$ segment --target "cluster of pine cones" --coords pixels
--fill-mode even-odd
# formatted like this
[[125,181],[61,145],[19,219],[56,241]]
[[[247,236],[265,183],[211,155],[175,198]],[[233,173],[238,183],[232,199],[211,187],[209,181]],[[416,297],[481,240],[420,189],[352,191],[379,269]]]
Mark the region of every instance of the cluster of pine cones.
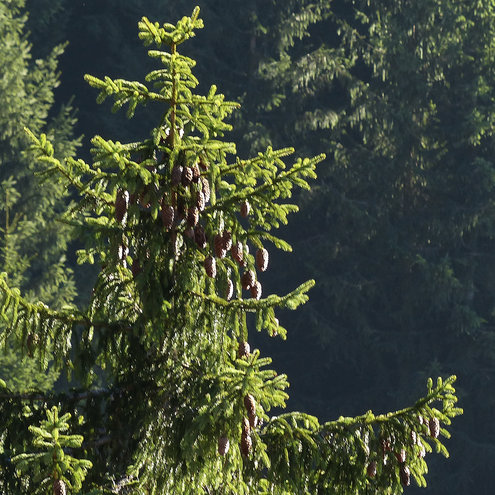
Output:
[[[166,192],[160,193],[156,187],[151,185],[145,186],[141,192],[131,194],[122,188],[117,191],[115,202],[115,218],[118,223],[125,225],[130,204],[139,204],[142,209],[150,209],[153,200],[159,201],[162,224],[165,230],[174,233],[174,229],[182,228],[184,237],[194,242],[200,250],[205,250],[209,244],[204,226],[200,222],[202,213],[210,199],[210,184],[207,178],[203,173],[209,169],[207,162],[201,158],[190,167],[185,164],[185,154],[179,154],[178,162],[173,165]],[[254,267],[247,269],[247,261],[249,253],[249,246],[238,240],[234,240],[231,231],[225,230],[213,236],[211,254],[207,254],[204,259],[204,268],[207,275],[214,279],[217,274],[217,259],[223,259],[229,254],[236,263],[245,270],[241,277],[241,283],[243,290],[248,291],[253,299],[261,299],[262,289],[261,283],[257,279]],[[267,249],[259,248],[255,256],[255,265],[258,270],[264,272],[268,268],[269,255]],[[125,263],[129,250],[124,241],[119,248],[118,259]],[[242,217],[247,217],[252,209],[249,203],[246,199],[240,206],[240,213]],[[232,281],[228,278],[225,297],[228,301],[233,297],[234,287]],[[134,259],[131,268],[134,278],[142,271],[138,260]],[[149,171],[156,171],[156,167],[148,166]]]
[[[400,479],[403,486],[409,486],[411,474],[406,462],[407,458],[406,449],[403,447],[394,452],[398,465]],[[426,419],[419,415],[418,422],[419,429],[421,429],[432,438],[438,438],[440,431],[440,423],[438,418],[434,417]],[[425,448],[418,433],[413,429],[410,432],[410,443],[412,447],[418,447],[418,457],[424,458],[426,454]],[[390,439],[382,439],[380,441],[382,453],[382,459],[383,465],[387,465],[388,452],[394,451]],[[369,478],[374,478],[377,473],[377,462],[374,460],[367,465],[366,473]]]

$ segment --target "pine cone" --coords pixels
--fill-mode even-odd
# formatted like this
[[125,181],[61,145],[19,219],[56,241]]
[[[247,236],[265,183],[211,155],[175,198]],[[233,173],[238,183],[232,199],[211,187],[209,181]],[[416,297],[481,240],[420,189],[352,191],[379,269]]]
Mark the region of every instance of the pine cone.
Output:
[[440,430],[440,424],[438,418],[434,417],[433,417],[429,420],[428,424],[430,436],[433,438],[438,438]]
[[426,454],[426,451],[424,446],[421,441],[421,439],[418,439],[417,444],[419,448],[418,457],[419,458],[424,458]]
[[240,446],[242,455],[246,457],[250,454],[252,447],[252,440],[249,434],[245,435],[243,434],[241,437],[241,444]]
[[231,251],[231,253],[233,258],[239,265],[243,265],[243,247],[241,242],[237,242],[232,246]]
[[268,267],[269,255],[267,250],[263,248],[257,250],[256,257],[256,265],[258,269],[262,272],[266,271],[267,267]]
[[175,164],[172,169],[171,178],[171,184],[172,186],[176,186],[180,183],[182,178],[183,170],[182,166]]
[[396,458],[399,464],[405,463],[406,459],[406,453],[405,449],[402,448],[400,451],[395,453]]
[[199,220],[199,212],[198,208],[194,207],[188,209],[187,221],[188,225],[193,227],[196,226]]
[[367,467],[367,476],[371,478],[373,478],[376,476],[377,470],[377,465],[376,461],[373,461],[369,463]]
[[139,275],[141,271],[141,267],[138,259],[134,259],[131,266],[131,270],[133,277],[134,278],[135,278]]
[[221,259],[225,257],[226,253],[226,251],[224,248],[224,244],[223,237],[221,234],[217,234],[214,239],[214,243],[215,253],[216,256]]
[[412,445],[415,445],[417,441],[417,435],[416,431],[412,430],[411,429],[410,436],[410,437]]
[[162,222],[165,228],[165,229],[169,230],[173,225],[175,215],[175,211],[172,205],[162,204],[161,213]]
[[262,286],[260,282],[259,281],[255,281],[253,285],[250,286],[251,297],[257,300],[259,300],[261,298],[262,292]]
[[206,177],[202,176],[200,178],[202,189],[203,195],[204,193],[205,203],[208,203],[210,199],[210,186],[208,181]]
[[250,433],[250,427],[249,420],[245,417],[243,417],[242,434],[243,435],[249,435]]
[[195,184],[196,183],[199,181],[200,175],[200,170],[197,162],[192,167],[192,180]]
[[205,232],[203,227],[199,224],[197,225],[196,225],[194,229],[194,233],[195,241],[199,248],[203,249],[205,248],[207,244]]
[[218,453],[223,456],[226,455],[229,449],[230,443],[229,444],[229,439],[225,437],[220,437],[218,440]]
[[59,479],[55,481],[53,485],[53,495],[66,495],[66,486],[64,481]]
[[410,485],[410,471],[407,465],[403,464],[401,464],[399,470],[399,471],[401,482],[406,487]]
[[198,191],[197,193],[196,200],[196,207],[200,210],[198,211],[203,211],[205,207],[205,197],[202,191]]
[[215,278],[216,274],[216,261],[214,257],[210,256],[209,256],[205,258],[204,264],[207,275],[212,278]]
[[39,339],[37,334],[29,333],[27,337],[26,343],[28,354],[29,357],[33,357],[35,349],[38,343]]
[[237,355],[238,355],[238,358],[249,357],[250,353],[250,346],[248,342],[243,341],[239,343]]
[[191,184],[193,177],[193,172],[191,168],[186,166],[185,166],[182,173],[181,180],[182,185],[185,187],[189,186]]
[[195,233],[193,228],[191,227],[190,227],[184,230],[184,237],[188,238],[189,239],[194,240],[195,238]]
[[254,271],[250,270],[248,270],[242,275],[241,279],[241,283],[244,290],[249,290],[254,284],[256,280],[255,279],[255,275]]
[[208,170],[209,166],[209,165],[205,158],[204,157],[200,157],[199,160],[199,165],[204,171]]
[[115,217],[118,223],[124,223],[127,215],[127,211],[129,202],[129,195],[128,191],[124,191],[120,189],[117,192],[115,203]]
[[225,249],[225,251],[228,251],[232,249],[232,233],[228,231],[224,231],[223,234],[223,249]]
[[240,210],[241,216],[245,218],[249,215],[251,207],[248,201],[246,199],[241,205]]
[[254,398],[251,394],[247,394],[244,398],[244,405],[247,411],[248,415],[249,425],[250,423],[251,428],[254,428],[256,424],[256,403]]
[[229,301],[233,296],[234,290],[234,286],[231,280],[229,279],[227,279],[227,285],[226,296],[226,300]]

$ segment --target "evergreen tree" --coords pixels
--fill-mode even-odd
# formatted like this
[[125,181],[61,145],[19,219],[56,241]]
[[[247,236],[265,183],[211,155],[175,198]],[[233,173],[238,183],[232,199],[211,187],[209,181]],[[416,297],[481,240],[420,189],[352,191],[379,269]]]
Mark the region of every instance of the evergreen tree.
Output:
[[[323,346],[324,358],[309,357],[304,361],[316,364],[309,372],[296,375],[306,404],[316,404],[321,415],[341,407],[353,412],[367,403],[383,408],[388,399],[400,404],[420,375],[461,373],[465,401],[475,406],[459,425],[461,430],[451,446],[456,461],[433,473],[432,493],[490,493],[492,481],[483,461],[494,453],[492,414],[494,289],[493,264],[494,79],[493,62],[494,5],[492,1],[470,2],[434,1],[399,2],[346,0],[332,2],[332,13],[316,12],[316,4],[322,8],[328,3],[300,1],[279,12],[278,28],[270,39],[276,50],[259,68],[268,96],[256,120],[260,138],[276,145],[291,138],[300,149],[323,150],[331,157],[316,186],[302,198],[302,211],[292,235],[296,247],[305,252],[305,263],[297,269],[319,280],[310,304],[300,314],[298,350],[316,337]],[[312,377],[318,373],[331,383],[331,395]],[[292,274],[288,269],[278,279],[282,286]],[[291,26],[308,20],[303,31]],[[332,378],[337,375],[345,377],[338,383]],[[312,8],[313,16],[301,15]]]
[[[70,235],[68,227],[56,220],[65,209],[68,201],[68,193],[64,186],[42,181],[36,174],[40,169],[40,164],[28,150],[29,142],[23,128],[28,123],[35,133],[45,131],[53,142],[58,157],[74,155],[79,140],[72,139],[72,131],[75,121],[71,107],[67,105],[54,113],[54,91],[58,84],[57,61],[63,50],[63,45],[58,45],[43,59],[32,60],[31,51],[32,47],[27,38],[26,26],[27,14],[23,13],[25,2],[20,0],[1,0],[0,5],[0,63],[2,67],[2,77],[0,81],[0,265],[3,271],[9,272],[10,285],[20,288],[30,300],[41,299],[54,307],[60,307],[74,297],[75,289],[71,271],[67,266],[65,254]],[[0,358],[0,376],[12,387],[18,390],[33,388],[50,389],[58,374],[39,375],[31,361],[21,356],[30,350],[25,347],[22,353],[10,347],[8,353]]]
[[[293,148],[267,149],[251,159],[237,158],[235,145],[222,139],[231,126],[225,122],[238,104],[226,101],[213,85],[204,97],[195,93],[194,61],[178,50],[202,25],[197,7],[191,17],[183,17],[176,25],[152,23],[145,17],[139,24],[139,36],[161,67],[150,72],[144,82],[86,76],[90,85],[99,89],[98,102],[112,97],[115,110],[125,106],[130,118],[138,105],[153,104],[163,111],[157,126],[148,125],[149,136],[127,143],[93,137],[92,164],[70,158],[60,162],[48,137],[27,131],[51,181],[73,186],[81,196],[79,204],[67,212],[66,220],[79,228],[88,245],[79,251],[79,261],[102,265],[88,308],[69,306],[56,310],[41,303],[31,303],[8,285],[5,274],[0,280],[1,313],[10,323],[2,338],[12,335],[19,343],[35,335],[34,355],[43,365],[47,351],[53,352],[57,365],[75,373],[85,388],[63,395],[14,395],[4,386],[0,436],[4,438],[5,461],[0,470],[0,486],[5,494],[45,490],[64,494],[67,485],[76,494],[86,469],[93,466],[81,488],[87,493],[277,493],[398,493],[414,479],[424,486],[425,454],[433,449],[447,453],[438,435],[449,436],[445,427],[460,411],[452,384],[455,378],[428,380],[427,394],[410,407],[384,415],[364,414],[320,423],[316,417],[299,411],[270,416],[272,408],[286,406],[288,377],[266,368],[271,360],[249,346],[253,330],[265,331],[272,337],[286,338],[286,330],[275,317],[282,308],[293,309],[305,302],[313,280],[282,296],[261,294],[263,275],[269,264],[267,246],[290,250],[290,245],[272,233],[298,207],[287,202],[295,187],[307,189],[323,156],[296,159],[290,167],[285,164]],[[30,427],[44,453],[22,455],[28,441],[16,437],[21,425],[41,421],[41,428]],[[82,438],[57,437],[59,426],[84,436],[84,454],[91,462],[72,457]],[[71,421],[67,413],[59,419],[56,407],[43,419],[43,406],[61,403],[76,417],[83,412],[85,421]],[[106,387],[98,386],[100,375],[105,374]],[[35,405],[26,412],[25,401]],[[35,483],[45,473],[42,486]],[[75,477],[72,485],[64,473]],[[74,449],[64,453],[64,444]]]

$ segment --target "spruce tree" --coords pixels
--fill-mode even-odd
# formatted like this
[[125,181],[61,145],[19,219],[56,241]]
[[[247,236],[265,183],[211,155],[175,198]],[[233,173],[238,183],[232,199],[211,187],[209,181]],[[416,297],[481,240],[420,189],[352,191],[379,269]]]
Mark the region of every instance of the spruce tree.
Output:
[[[85,76],[90,85],[100,90],[98,102],[112,97],[115,110],[125,107],[130,118],[138,105],[149,104],[160,108],[163,116],[132,142],[125,143],[94,136],[91,163],[69,157],[59,161],[47,136],[27,131],[32,141],[32,150],[46,166],[45,175],[78,191],[81,200],[64,217],[86,240],[86,247],[78,252],[79,262],[102,266],[88,307],[53,309],[41,302],[31,303],[10,287],[5,274],[0,280],[1,314],[10,323],[2,338],[12,335],[20,344],[32,336],[34,358],[44,365],[47,352],[52,352],[59,367],[76,375],[82,387],[67,394],[15,395],[4,386],[0,436],[6,438],[0,484],[6,494],[47,490],[77,493],[86,470],[92,465],[81,488],[84,493],[230,493],[234,494],[261,493],[399,493],[415,479],[422,487],[426,470],[425,455],[433,449],[447,453],[438,435],[450,436],[445,428],[461,410],[457,408],[453,377],[428,381],[426,394],[410,407],[386,414],[366,414],[322,422],[306,412],[273,413],[273,409],[286,406],[288,378],[268,368],[271,360],[249,345],[254,330],[263,331],[273,338],[285,339],[287,331],[276,316],[283,308],[293,310],[306,301],[312,280],[283,295],[261,294],[273,247],[289,251],[291,246],[273,233],[298,207],[288,201],[295,188],[307,188],[323,155],[289,161],[293,148],[267,149],[252,158],[239,158],[234,144],[222,139],[231,126],[225,121],[239,105],[225,100],[213,85],[205,96],[193,92],[198,83],[192,72],[195,62],[178,51],[203,25],[196,7],[191,17],[183,17],[176,25],[152,23],[144,17],[139,24],[139,38],[149,47],[148,55],[161,65],[146,76],[145,82]],[[47,440],[33,445],[45,448],[44,453],[21,455],[32,448],[15,437],[12,427],[29,421],[32,432]],[[58,420],[58,403],[76,419],[69,424],[75,442],[65,454],[62,440],[57,440],[58,423],[71,421],[66,413]],[[53,451],[57,460],[40,485],[36,484],[43,467],[40,460]],[[71,458],[63,467],[60,460],[68,453]],[[74,473],[74,484],[63,473]],[[83,435],[83,452],[77,449]]]

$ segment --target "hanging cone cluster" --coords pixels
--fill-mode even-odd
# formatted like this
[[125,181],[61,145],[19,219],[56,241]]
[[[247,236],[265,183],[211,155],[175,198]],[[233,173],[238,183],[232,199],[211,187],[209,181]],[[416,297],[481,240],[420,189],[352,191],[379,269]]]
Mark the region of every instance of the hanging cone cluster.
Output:
[[62,480],[56,480],[53,485],[53,495],[66,495],[66,486],[64,481]]

